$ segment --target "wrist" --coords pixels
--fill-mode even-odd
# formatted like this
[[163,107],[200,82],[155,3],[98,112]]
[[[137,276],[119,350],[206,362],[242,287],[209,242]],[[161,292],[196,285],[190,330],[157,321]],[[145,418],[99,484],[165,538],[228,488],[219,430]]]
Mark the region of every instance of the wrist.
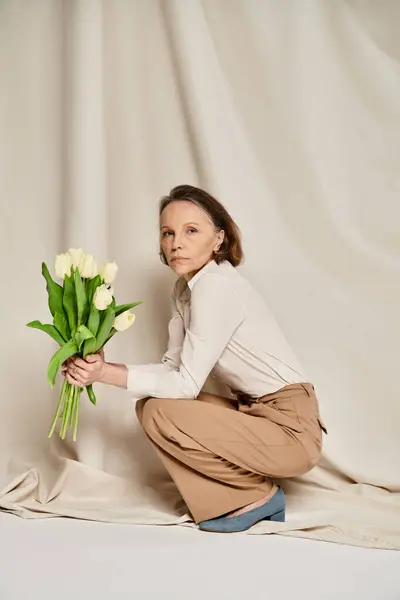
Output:
[[104,361],[102,366],[102,370],[100,375],[99,378],[98,382],[103,384],[107,384],[108,383],[109,375],[109,363],[108,363]]
[[127,382],[128,370],[126,366],[127,365],[114,363],[104,362],[104,368],[103,373],[101,377],[100,382],[104,384],[111,385],[127,389]]

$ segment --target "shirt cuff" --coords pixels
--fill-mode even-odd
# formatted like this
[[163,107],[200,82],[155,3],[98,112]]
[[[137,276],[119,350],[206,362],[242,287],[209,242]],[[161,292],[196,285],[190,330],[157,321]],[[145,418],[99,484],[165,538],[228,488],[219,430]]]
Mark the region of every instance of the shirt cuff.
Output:
[[[154,396],[158,378],[158,375],[154,371],[147,368],[141,368],[141,366],[128,366],[127,385],[127,390],[132,393],[135,398],[142,398]],[[147,367],[147,365],[143,365],[143,367]]]

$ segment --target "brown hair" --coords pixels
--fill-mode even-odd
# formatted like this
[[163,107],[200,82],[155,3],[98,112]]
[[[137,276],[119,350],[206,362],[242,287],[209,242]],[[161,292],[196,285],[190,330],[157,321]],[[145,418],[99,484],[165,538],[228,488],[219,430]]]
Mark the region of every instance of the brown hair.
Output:
[[[173,188],[168,195],[162,197],[159,206],[159,216],[161,217],[162,212],[170,203],[178,201],[189,201],[194,203],[206,212],[211,219],[214,225],[217,230],[224,230],[224,239],[219,249],[214,255],[214,259],[218,264],[226,260],[235,267],[242,263],[244,257],[242,247],[240,230],[228,212],[220,202],[210,194],[199,188],[188,185],[180,185]],[[163,263],[167,264],[166,258],[160,247],[160,258]]]

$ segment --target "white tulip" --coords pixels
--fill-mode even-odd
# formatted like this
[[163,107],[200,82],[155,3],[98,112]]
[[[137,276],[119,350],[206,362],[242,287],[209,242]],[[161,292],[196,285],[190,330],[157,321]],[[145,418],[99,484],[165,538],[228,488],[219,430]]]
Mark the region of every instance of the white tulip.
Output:
[[111,284],[114,280],[116,276],[118,269],[118,267],[115,262],[108,262],[103,265],[103,266],[100,271],[100,275],[105,284]]
[[103,284],[103,285],[98,286],[96,290],[93,298],[93,302],[95,306],[98,310],[104,310],[111,304],[113,297],[114,291],[112,286],[107,285]]
[[118,331],[123,331],[127,329],[132,325],[134,321],[136,316],[134,313],[130,313],[129,311],[125,311],[117,316],[114,320],[113,327]]
[[55,271],[57,278],[64,279],[66,275],[69,276],[71,271],[71,256],[67,253],[63,253],[56,256],[55,263]]
[[69,255],[70,255],[73,268],[75,269],[80,266],[81,262],[82,262],[85,255],[84,251],[80,248],[79,249],[71,248],[69,250]]
[[92,279],[98,275],[98,269],[95,256],[92,254],[83,255],[82,259],[79,264],[79,271],[82,277],[83,278]]

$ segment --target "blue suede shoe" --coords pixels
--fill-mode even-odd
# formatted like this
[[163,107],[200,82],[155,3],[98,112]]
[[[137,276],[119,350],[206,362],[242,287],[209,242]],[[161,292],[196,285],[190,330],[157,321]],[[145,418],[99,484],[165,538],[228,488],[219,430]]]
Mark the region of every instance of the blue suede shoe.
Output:
[[285,497],[283,489],[279,488],[273,497],[262,505],[238,516],[229,518],[227,517],[220,517],[200,522],[198,525],[201,530],[213,532],[229,533],[245,531],[261,520],[267,520],[281,522],[285,522]]

